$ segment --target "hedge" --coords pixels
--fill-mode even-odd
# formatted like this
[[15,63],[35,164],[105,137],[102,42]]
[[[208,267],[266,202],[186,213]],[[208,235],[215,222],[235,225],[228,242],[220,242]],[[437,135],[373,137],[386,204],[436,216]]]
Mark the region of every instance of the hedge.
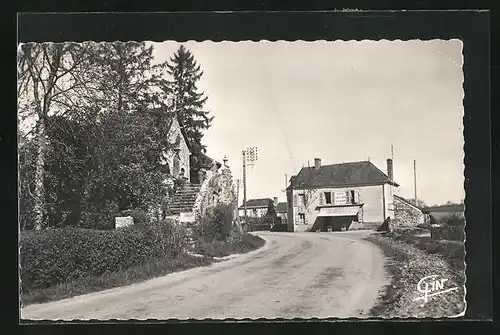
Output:
[[287,224],[276,224],[272,226],[271,231],[278,232],[287,232]]
[[249,230],[252,231],[270,231],[271,229],[271,225],[269,224],[250,224],[249,226]]
[[39,231],[21,231],[20,245],[21,285],[23,290],[46,288],[61,283],[69,282],[76,279],[87,276],[98,276],[108,272],[114,272],[134,266],[150,259],[173,256],[181,253],[187,241],[181,229],[169,222],[164,221],[153,225],[139,228],[133,226],[110,231],[73,228],[50,229]]
[[432,239],[441,240],[464,241],[465,237],[464,227],[460,226],[444,225],[432,225],[430,231],[431,229],[431,235]]

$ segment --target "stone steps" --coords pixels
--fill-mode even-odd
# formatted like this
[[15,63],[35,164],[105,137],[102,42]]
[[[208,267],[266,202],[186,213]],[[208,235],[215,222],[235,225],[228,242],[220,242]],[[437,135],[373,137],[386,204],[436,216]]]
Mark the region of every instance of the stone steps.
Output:
[[189,184],[185,184],[177,191],[173,198],[172,202],[170,206],[170,212],[173,214],[179,214],[182,212],[192,212],[196,199],[202,185]]

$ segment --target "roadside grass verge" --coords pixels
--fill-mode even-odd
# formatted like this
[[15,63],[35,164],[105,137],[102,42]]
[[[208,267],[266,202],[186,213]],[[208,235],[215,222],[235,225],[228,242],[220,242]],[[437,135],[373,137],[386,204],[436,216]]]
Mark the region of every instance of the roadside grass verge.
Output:
[[228,256],[232,254],[240,254],[249,252],[257,249],[261,247],[265,244],[265,240],[258,236],[249,233],[245,233],[239,239],[232,241],[231,240],[226,242],[214,240],[210,241],[200,238],[195,243],[194,252],[207,257],[221,257]]
[[425,230],[417,229],[418,230],[406,229],[396,229],[386,234],[387,237],[399,241],[412,245],[419,249],[427,252],[431,254],[439,254],[444,260],[448,262],[453,269],[457,271],[464,271],[465,267],[464,259],[465,257],[465,246],[463,242],[459,241],[437,240],[433,240],[430,235],[420,236],[416,235],[419,233],[426,232]]
[[[366,237],[367,240],[379,246],[386,256],[386,269],[390,279],[390,284],[386,286],[379,302],[370,312],[371,316],[379,318],[433,318],[457,316],[465,310],[464,294],[465,274],[463,267],[463,258],[461,270],[454,266],[440,254],[436,252],[436,248],[427,241],[427,245],[423,242],[406,243],[402,239],[394,238],[394,234],[390,233],[381,234],[375,233]],[[426,304],[421,300],[413,301],[424,294],[417,291],[417,285],[420,279],[432,275],[437,275],[441,278],[446,278],[445,288],[459,287],[457,291],[431,297]],[[434,252],[429,253],[427,249]]]
[[186,254],[182,254],[174,258],[157,259],[148,261],[141,264],[124,270],[113,272],[107,272],[99,276],[82,277],[73,281],[62,283],[46,288],[41,288],[23,291],[21,295],[22,306],[25,306],[36,303],[41,303],[63,299],[117,287],[129,285],[169,274],[169,273],[181,271],[196,267],[211,265],[214,261],[208,257],[194,257]]

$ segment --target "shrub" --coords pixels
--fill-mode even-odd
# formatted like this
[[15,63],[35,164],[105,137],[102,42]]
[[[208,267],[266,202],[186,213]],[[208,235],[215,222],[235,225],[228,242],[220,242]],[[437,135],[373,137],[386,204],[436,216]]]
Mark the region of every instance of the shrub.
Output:
[[118,216],[130,216],[132,217],[134,221],[134,225],[137,225],[142,226],[146,225],[148,221],[148,217],[146,212],[142,210],[138,209],[130,209],[128,210],[124,210],[119,213],[119,215],[115,215],[115,217]]
[[464,216],[459,214],[453,213],[446,219],[446,224],[452,226],[457,226],[461,227],[465,226],[465,218]]
[[252,231],[270,231],[271,229],[271,225],[269,224],[250,224],[249,229]]
[[287,232],[287,224],[286,224],[280,223],[282,224],[275,224],[271,229],[271,231],[278,232]]
[[152,259],[164,258],[181,253],[186,242],[181,228],[167,222],[159,222],[156,226],[130,227],[106,231],[77,228],[67,229],[52,229],[40,231],[21,231],[21,249],[20,254],[22,289],[26,290],[49,287],[56,284],[70,281],[87,276],[98,276],[108,272],[120,271]]
[[98,208],[93,204],[85,204],[84,208],[81,214],[81,220],[79,226],[84,228],[93,229],[98,229],[109,230],[114,229],[115,225],[115,218],[118,211],[118,206],[116,202],[110,201],[105,201],[103,208]]
[[441,240],[463,241],[465,236],[463,226],[457,225],[435,225],[431,227],[431,235],[432,239]]
[[212,208],[207,210],[202,218],[194,226],[193,232],[197,238],[200,237],[208,241],[213,239],[223,241],[227,239],[232,229],[233,219],[233,208],[231,205],[219,204]]
[[433,225],[437,224],[453,226],[464,226],[465,224],[465,218],[463,214],[464,213],[454,213],[442,212],[439,212],[435,213],[431,213],[430,216],[430,224]]
[[264,245],[265,241],[261,237],[246,233],[231,233],[227,241],[214,240],[208,241],[201,238],[196,241],[196,252],[205,256],[212,257],[222,257],[238,253],[245,253],[256,249]]

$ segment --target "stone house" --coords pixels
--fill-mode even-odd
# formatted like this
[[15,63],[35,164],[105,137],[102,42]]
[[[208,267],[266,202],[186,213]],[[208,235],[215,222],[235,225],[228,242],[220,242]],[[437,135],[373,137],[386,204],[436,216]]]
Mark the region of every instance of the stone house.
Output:
[[287,206],[287,202],[280,202],[276,207],[276,211],[277,215],[281,222],[281,223],[285,224],[287,221],[287,214],[288,210]]
[[394,220],[394,191],[399,185],[393,181],[393,166],[391,158],[387,160],[387,175],[369,161],[353,162],[328,165],[321,165],[321,159],[316,157],[314,167],[303,167],[298,174],[290,178],[290,183],[287,189],[288,226],[287,230],[291,232],[336,230],[349,229],[353,222],[358,226],[380,224],[388,217]]
[[169,181],[173,179],[180,179],[190,181],[190,158],[192,150],[190,143],[188,141],[183,129],[180,125],[177,117],[172,117],[168,126],[168,142],[171,147],[169,150],[164,150],[161,159],[161,163],[166,166],[166,169],[170,175]]
[[177,180],[178,185],[171,199],[168,211],[167,216],[172,217],[180,217],[182,222],[185,218],[189,221],[193,219],[195,202],[199,196],[201,187],[204,181],[211,177],[221,168],[222,164],[214,160],[203,153],[194,158],[192,146],[189,141],[184,130],[177,117],[171,117],[168,126],[168,141],[170,145],[169,149],[164,151],[162,156],[161,163],[166,166],[166,170],[170,176],[164,180],[165,185],[172,187]]
[[395,226],[412,226],[421,225],[425,223],[426,216],[422,209],[404,198],[394,194],[394,204],[395,214],[393,224]]
[[[277,203],[277,198],[272,199],[270,198],[261,198],[257,199],[251,199],[247,200],[246,204],[247,212],[247,218],[261,218],[265,216],[271,203],[275,207]],[[242,204],[238,209],[240,218],[242,218],[245,216],[244,209],[246,208]]]

